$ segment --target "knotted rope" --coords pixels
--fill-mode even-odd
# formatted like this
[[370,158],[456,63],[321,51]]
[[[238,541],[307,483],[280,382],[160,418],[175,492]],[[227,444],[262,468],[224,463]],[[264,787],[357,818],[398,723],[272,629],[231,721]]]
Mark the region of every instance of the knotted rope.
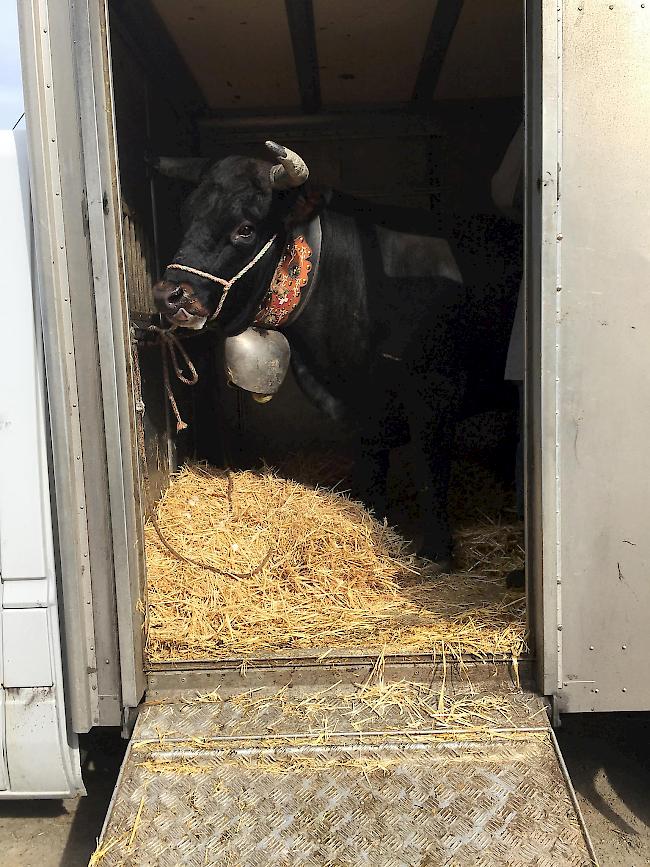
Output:
[[[187,385],[197,385],[199,378],[198,373],[186,350],[174,332],[176,328],[164,329],[154,325],[150,325],[147,330],[157,335],[162,348],[164,385],[168,400],[176,418],[176,428],[177,432],[187,429],[188,425],[182,418],[171,386],[169,371],[169,360],[171,359],[175,374],[179,381]],[[190,375],[186,376],[179,361],[179,353]]]

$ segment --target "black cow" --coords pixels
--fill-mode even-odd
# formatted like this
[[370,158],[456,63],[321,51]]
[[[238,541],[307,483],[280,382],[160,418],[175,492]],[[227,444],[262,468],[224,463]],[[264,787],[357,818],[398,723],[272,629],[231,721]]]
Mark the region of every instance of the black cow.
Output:
[[[472,382],[501,381],[518,288],[517,259],[506,247],[512,235],[501,219],[481,224],[481,231],[456,230],[455,249],[461,252],[470,279],[463,281],[450,244],[431,228],[431,219],[400,210],[385,210],[350,197],[335,194],[319,211],[322,229],[320,266],[314,291],[297,319],[284,330],[291,346],[293,371],[306,396],[331,417],[351,419],[358,431],[359,449],[352,490],[381,517],[385,514],[389,449],[412,439],[419,457],[424,540],[420,554],[448,569],[452,551],[447,505],[452,446],[456,424]],[[232,287],[215,322],[225,336],[240,333],[254,322],[293,223],[310,218],[305,212],[307,167],[295,153],[267,142],[279,162],[274,164],[236,155],[211,163],[189,160],[182,169],[169,162],[160,169],[198,184],[181,209],[185,234],[173,262],[229,280],[254,258],[274,234],[278,237],[270,249]],[[225,287],[188,271],[168,268],[153,292],[158,310],[177,326],[199,327],[216,312]],[[492,277],[486,280],[485,250]]]

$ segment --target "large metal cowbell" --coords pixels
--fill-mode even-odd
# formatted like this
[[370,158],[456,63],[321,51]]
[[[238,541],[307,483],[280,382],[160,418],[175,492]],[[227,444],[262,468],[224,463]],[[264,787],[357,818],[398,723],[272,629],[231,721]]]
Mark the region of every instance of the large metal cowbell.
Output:
[[238,335],[227,338],[225,342],[225,363],[228,380],[233,384],[255,395],[270,398],[278,391],[287,373],[290,361],[290,346],[285,336],[278,331],[255,328],[252,327]]

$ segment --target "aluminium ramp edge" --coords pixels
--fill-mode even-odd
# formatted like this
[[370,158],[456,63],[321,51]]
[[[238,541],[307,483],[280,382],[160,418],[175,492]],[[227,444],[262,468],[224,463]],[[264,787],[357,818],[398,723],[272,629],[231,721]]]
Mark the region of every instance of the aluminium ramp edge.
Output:
[[371,693],[337,684],[320,692],[271,688],[244,691],[222,700],[215,694],[202,699],[195,693],[170,702],[154,701],[144,707],[136,724],[93,864],[141,867],[296,865],[373,867],[527,865],[550,867],[596,863],[542,700],[505,683],[482,684],[479,692],[462,678],[445,685],[445,706],[457,708],[446,722],[436,715],[441,685],[393,682]]

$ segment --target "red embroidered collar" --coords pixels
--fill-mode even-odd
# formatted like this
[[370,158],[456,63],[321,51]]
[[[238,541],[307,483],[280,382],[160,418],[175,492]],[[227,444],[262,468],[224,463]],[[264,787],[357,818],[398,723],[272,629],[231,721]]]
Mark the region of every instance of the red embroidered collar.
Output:
[[313,285],[318,264],[319,243],[315,251],[302,234],[298,234],[289,241],[276,268],[268,290],[254,321],[254,325],[263,328],[279,328],[286,325],[296,317],[301,308],[301,303],[306,301]]

